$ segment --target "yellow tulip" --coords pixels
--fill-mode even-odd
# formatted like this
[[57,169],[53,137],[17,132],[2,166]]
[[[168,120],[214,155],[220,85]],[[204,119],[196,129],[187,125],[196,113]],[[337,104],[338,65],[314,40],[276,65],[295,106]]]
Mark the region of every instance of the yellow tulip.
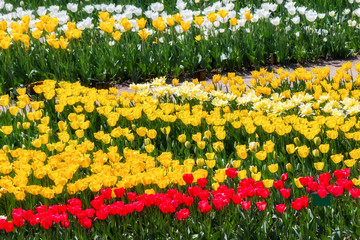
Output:
[[208,168],[209,167],[211,169],[215,167],[216,161],[217,160],[205,160],[205,162]]
[[272,173],[274,173],[278,171],[278,164],[272,164],[268,166],[269,171]]
[[316,170],[321,171],[324,167],[324,162],[317,162],[313,164],[315,165],[314,166]]
[[338,154],[334,155],[332,155],[331,154],[330,159],[336,164],[342,161],[344,157],[342,154]]
[[241,180],[246,178],[246,174],[247,174],[246,170],[242,170],[238,172],[238,178],[241,179]]
[[271,188],[273,185],[274,180],[272,179],[266,179],[262,181],[264,185],[265,188]]
[[234,160],[236,161],[232,161],[231,164],[234,168],[239,168],[241,164],[241,160]]
[[13,130],[13,126],[2,126],[0,129],[0,131],[4,133],[6,135],[12,134],[11,133]]

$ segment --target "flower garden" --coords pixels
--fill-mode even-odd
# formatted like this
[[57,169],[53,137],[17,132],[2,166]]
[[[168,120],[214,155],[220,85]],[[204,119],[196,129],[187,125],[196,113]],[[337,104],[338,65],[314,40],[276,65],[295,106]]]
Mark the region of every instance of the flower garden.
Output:
[[[329,1],[328,5],[304,1],[285,2],[281,1],[266,2],[257,6],[246,1],[170,1],[164,4],[153,2],[141,6],[92,3],[70,3],[40,7],[31,1],[25,3],[36,10],[20,10],[22,3],[15,1],[10,5],[0,0],[0,58],[3,64],[0,105],[0,239],[264,239],[358,239],[360,235],[360,119],[360,63],[354,65],[357,74],[351,73],[352,63],[346,62],[332,76],[329,67],[288,71],[282,68],[272,71],[260,67],[251,72],[252,79],[247,86],[243,78],[232,70],[238,70],[248,64],[256,66],[269,60],[270,54],[275,54],[277,62],[298,61],[355,54],[359,51],[357,19],[360,12],[357,1]],[[116,88],[98,89],[86,86],[91,78],[109,81],[129,78],[136,74],[130,87],[133,92],[120,91]],[[225,74],[213,74],[211,81],[191,80],[180,82],[177,75],[200,68],[230,70]],[[150,82],[135,82],[142,77],[154,76]],[[24,85],[38,81],[31,89]],[[159,77],[171,73],[176,77]],[[340,29],[345,34],[334,34]],[[320,13],[321,6],[328,11]],[[5,93],[13,87],[11,94]]]

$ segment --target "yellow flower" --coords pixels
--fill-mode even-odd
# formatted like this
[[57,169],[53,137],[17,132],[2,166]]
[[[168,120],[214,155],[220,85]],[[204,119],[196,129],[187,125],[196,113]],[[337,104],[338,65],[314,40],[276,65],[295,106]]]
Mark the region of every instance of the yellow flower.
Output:
[[146,20],[143,18],[139,19],[136,19],[137,25],[140,29],[146,28],[145,27],[147,20]]
[[201,35],[197,35],[195,38],[196,41],[201,41]]
[[195,16],[194,21],[198,26],[201,26],[204,21],[203,16]]
[[23,122],[22,125],[23,129],[26,130],[30,128],[30,122]]
[[272,164],[268,166],[269,171],[272,173],[274,173],[278,171],[278,164]]
[[298,188],[302,188],[303,186],[300,182],[299,178],[294,178],[294,181],[296,185]]
[[268,153],[274,152],[273,151],[273,149],[275,145],[275,143],[274,143],[270,140],[266,142],[263,146],[264,150]]
[[256,158],[262,161],[266,159],[267,155],[268,154],[264,151],[260,151],[255,154]]
[[257,166],[252,166],[254,165],[250,166],[249,170],[251,171],[249,172],[256,173],[258,172]]
[[206,145],[206,142],[204,141],[201,141],[197,142],[197,147],[200,149],[204,149]]
[[348,160],[344,160],[344,162],[347,167],[351,167],[355,165],[356,161],[356,159],[346,159]]
[[201,141],[202,137],[202,135],[199,131],[198,133],[192,135],[192,139],[196,142],[197,142]]
[[154,150],[154,145],[150,144],[148,145],[147,146],[146,144],[145,149],[147,153],[152,153]]
[[220,185],[218,182],[214,182],[213,184],[212,182],[212,189],[216,191]]
[[238,172],[238,178],[241,179],[241,180],[246,178],[246,174],[247,174],[246,170],[242,170]]
[[9,106],[9,110],[12,116],[14,116],[19,112],[19,108],[14,106],[11,106],[10,108]]
[[313,164],[315,165],[314,166],[316,170],[321,171],[324,167],[324,162],[317,162]]
[[13,126],[2,126],[0,130],[2,132],[6,135],[9,135],[13,130]]
[[352,181],[354,184],[354,185],[358,186],[356,185],[360,185],[360,179],[353,178]]
[[249,10],[245,10],[245,15],[244,15],[246,20],[249,21],[254,17],[252,16],[250,11]]
[[155,190],[151,188],[152,189],[147,189],[145,190],[145,194],[149,195],[154,194],[155,194]]
[[237,19],[235,18],[231,18],[229,21],[232,26],[236,26],[237,24]]
[[213,160],[215,156],[215,153],[206,153],[205,155],[208,160]]
[[314,139],[314,143],[318,146],[321,144],[321,138],[319,137],[315,137]]
[[164,152],[156,158],[158,159],[157,160],[165,167],[170,167],[172,159],[172,153],[170,152]]
[[151,139],[157,138],[156,137],[157,133],[155,129],[151,129],[147,131],[147,136]]
[[293,168],[291,164],[292,163],[287,163],[286,165],[286,169],[288,172],[292,172]]
[[314,156],[315,157],[319,157],[320,154],[318,149],[314,149],[312,152],[312,153]]
[[302,146],[297,148],[297,151],[300,157],[302,158],[306,158],[308,156],[310,149],[305,145]]
[[263,180],[264,187],[267,188],[271,188],[273,185],[274,180],[272,179],[267,179]]
[[196,160],[196,164],[200,167],[202,167],[204,164],[205,160],[202,158],[200,158]]
[[338,154],[334,155],[332,155],[331,154],[330,159],[336,164],[342,161],[344,157],[342,154]]
[[241,164],[241,160],[234,160],[236,161],[232,161],[231,164],[234,168],[239,168]]
[[323,153],[327,153],[329,150],[329,144],[322,144],[319,146],[319,150]]
[[180,24],[183,31],[185,32],[189,29],[190,25],[190,22],[181,21]]
[[178,141],[181,143],[185,143],[186,139],[186,135],[184,134],[182,134],[178,136]]
[[145,41],[149,35],[149,31],[148,33],[145,29],[143,29],[139,31],[138,34],[143,41]]
[[205,160],[205,162],[207,166],[207,167],[211,168],[211,169],[215,167],[216,161],[217,160]]
[[214,143],[213,142],[213,147],[215,151],[220,152],[224,150],[224,146],[223,142],[219,141]]
[[251,173],[251,177],[256,181],[259,181],[261,178],[261,172],[257,172],[259,173]]
[[172,84],[175,86],[177,86],[179,82],[179,79],[175,78],[172,80]]
[[144,127],[140,127],[136,129],[136,133],[141,137],[144,137],[146,134],[148,130],[146,130],[148,129]]

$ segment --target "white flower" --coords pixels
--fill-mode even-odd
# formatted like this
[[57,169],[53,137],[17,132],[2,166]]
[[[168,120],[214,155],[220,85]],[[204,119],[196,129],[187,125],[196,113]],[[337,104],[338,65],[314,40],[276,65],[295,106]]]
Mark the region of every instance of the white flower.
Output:
[[250,29],[248,28],[247,28],[244,30],[248,33],[250,33]]
[[325,14],[321,13],[323,14],[320,13],[316,16],[320,19],[323,19],[325,16]]
[[344,9],[343,14],[346,15],[350,13],[350,9]]
[[317,17],[317,13],[315,11],[311,10],[308,11],[307,10],[305,15],[306,19],[310,22],[314,22],[315,21]]
[[287,9],[289,14],[291,15],[295,15],[296,13],[296,8],[294,7],[289,8]]
[[336,13],[335,11],[330,11],[329,14],[330,17],[334,17]]
[[299,24],[300,20],[300,17],[299,16],[296,16],[290,20],[295,24]]
[[306,7],[302,6],[304,7],[297,7],[297,11],[302,15],[304,15],[306,11]]
[[220,26],[220,22],[217,20],[212,24],[216,27],[219,27]]
[[37,14],[40,16],[46,15],[47,11],[48,10],[44,7],[42,6],[37,9]]
[[276,0],[277,4],[279,4],[279,5],[283,3],[283,0]]
[[82,9],[89,14],[91,14],[94,10],[94,6],[91,5],[87,5]]
[[279,17],[275,17],[277,18],[270,19],[270,21],[274,26],[278,26],[280,23],[280,18]]
[[78,8],[78,4],[68,3],[67,5],[67,9],[71,11],[72,12],[77,12]]
[[150,8],[151,10],[156,12],[160,12],[164,10],[164,5],[162,3],[158,2],[154,3],[153,2],[150,6]]
[[285,29],[286,33],[287,32],[291,30],[291,27],[290,26],[286,26]]
[[352,13],[358,17],[360,17],[360,8],[357,9]]
[[177,0],[176,7],[178,10],[184,10],[186,7],[186,3],[185,2],[181,0]]
[[299,37],[300,33],[298,32],[296,32],[295,35],[297,37]]
[[349,0],[347,1],[351,4],[353,4],[354,0]]
[[327,38],[325,36],[323,39],[324,42],[327,42]]
[[5,4],[5,8],[7,12],[8,10],[8,12],[13,10],[13,5],[9,3],[7,4]]

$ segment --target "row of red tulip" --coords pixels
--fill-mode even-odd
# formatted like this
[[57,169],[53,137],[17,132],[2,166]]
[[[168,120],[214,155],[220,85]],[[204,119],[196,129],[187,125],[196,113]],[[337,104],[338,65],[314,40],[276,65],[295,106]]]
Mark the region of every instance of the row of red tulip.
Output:
[[[90,203],[92,208],[83,209],[83,204],[81,200],[74,198],[67,201],[66,205],[57,205],[47,206],[43,205],[36,207],[36,213],[32,210],[26,210],[19,208],[12,210],[12,221],[6,221],[6,219],[0,219],[0,228],[8,232],[13,232],[14,226],[19,227],[24,225],[25,221],[33,226],[39,224],[45,229],[49,228],[54,224],[59,224],[66,229],[70,226],[69,214],[73,216],[84,228],[91,228],[93,221],[102,220],[106,219],[111,215],[116,215],[125,216],[134,212],[142,212],[145,207],[157,206],[160,211],[165,214],[174,213],[176,218],[180,221],[186,219],[190,214],[188,207],[193,206],[197,201],[197,208],[202,213],[208,213],[213,208],[218,211],[231,204],[240,205],[242,209],[247,210],[251,208],[251,198],[257,196],[256,208],[260,211],[267,209],[267,202],[264,200],[269,197],[271,192],[269,188],[265,188],[262,181],[256,182],[253,178],[248,178],[241,180],[236,190],[225,185],[219,186],[216,190],[210,191],[206,189],[208,183],[206,178],[197,179],[197,184],[193,184],[193,178],[192,174],[186,174],[182,177],[188,185],[187,190],[187,194],[179,192],[177,189],[168,189],[166,193],[144,194],[137,195],[137,192],[129,192],[125,193],[125,189],[121,188],[113,189],[109,188],[101,190],[101,194],[96,196]],[[336,197],[340,196],[344,194],[344,190],[348,191],[353,198],[359,198],[360,194],[360,189],[355,188],[352,181],[347,179],[350,174],[350,169],[342,169],[334,172],[335,179],[333,179],[330,173],[324,173],[319,175],[317,179],[311,176],[303,177],[299,178],[300,183],[305,187],[308,193],[317,192],[318,195],[323,198],[329,193]],[[284,188],[288,178],[287,174],[282,174],[280,180],[274,181],[273,187],[285,200],[291,197],[291,188]],[[290,204],[292,209],[299,210],[308,206],[309,200],[307,196],[295,198]],[[286,210],[286,203],[274,205],[277,212],[282,213]],[[236,176],[236,169],[231,169],[225,172],[229,178]],[[334,184],[330,184],[331,180],[335,180]],[[116,199],[111,198],[115,195]]]

